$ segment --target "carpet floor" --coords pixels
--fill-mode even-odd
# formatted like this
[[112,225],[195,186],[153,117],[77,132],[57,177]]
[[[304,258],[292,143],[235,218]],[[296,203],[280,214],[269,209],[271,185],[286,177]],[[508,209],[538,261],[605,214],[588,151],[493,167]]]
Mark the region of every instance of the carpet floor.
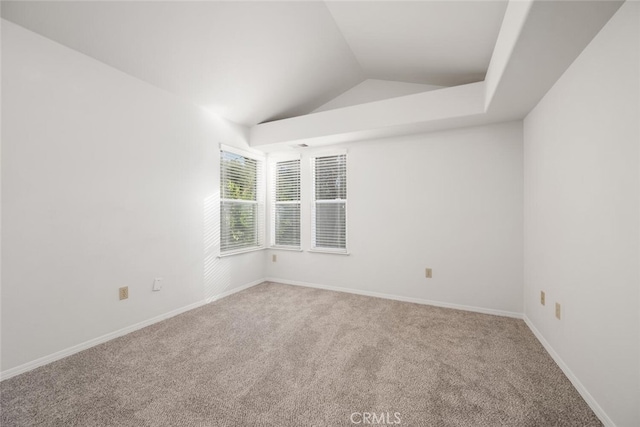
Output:
[[349,426],[370,424],[412,426],[598,426],[602,424],[521,320],[301,287],[266,283],[137,331],[0,383],[1,426]]

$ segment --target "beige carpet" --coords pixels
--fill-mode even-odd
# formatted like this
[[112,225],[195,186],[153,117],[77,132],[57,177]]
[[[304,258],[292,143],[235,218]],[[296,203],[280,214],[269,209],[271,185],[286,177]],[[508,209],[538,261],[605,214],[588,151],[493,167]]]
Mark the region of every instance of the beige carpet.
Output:
[[375,421],[380,425],[421,426],[598,426],[600,422],[521,320],[286,285],[266,283],[0,383],[1,426],[353,426]]

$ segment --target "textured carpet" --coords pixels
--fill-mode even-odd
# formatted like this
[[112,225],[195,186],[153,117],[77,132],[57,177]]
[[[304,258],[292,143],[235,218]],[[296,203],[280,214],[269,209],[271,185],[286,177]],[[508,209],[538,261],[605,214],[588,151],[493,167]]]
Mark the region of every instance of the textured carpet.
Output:
[[413,426],[600,426],[600,422],[521,320],[307,288],[265,283],[0,383],[1,426],[350,426],[367,424]]

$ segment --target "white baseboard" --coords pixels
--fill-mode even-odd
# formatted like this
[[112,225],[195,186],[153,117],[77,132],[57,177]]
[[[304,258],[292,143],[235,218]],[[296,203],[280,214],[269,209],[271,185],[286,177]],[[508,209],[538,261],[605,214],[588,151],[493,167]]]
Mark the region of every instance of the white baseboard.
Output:
[[338,287],[317,284],[276,278],[265,278],[252,282],[217,295],[177,309],[93,339],[7,370],[0,372],[0,381],[2,381],[69,356],[79,352],[175,316],[231,295],[257,285],[266,281],[290,285],[307,287],[394,300],[474,312],[513,318],[522,319],[574,386],[590,407],[606,427],[617,427],[584,386],[537,329],[526,315],[520,313],[462,305],[402,296]]
[[521,313],[485,308],[435,301],[417,298],[400,296],[375,292],[339,287],[316,284],[312,283],[275,278],[266,278],[265,281],[290,285],[308,287],[360,295],[399,301],[421,304],[467,311],[485,314],[521,319],[523,318],[523,314]]
[[188,305],[132,325],[73,346],[4,371],[0,372],[0,382],[10,378],[69,356],[97,345],[125,335],[135,331],[167,319],[210,303],[257,285],[266,281],[265,279],[260,279],[255,281],[230,290],[209,298]]
[[523,318],[526,324],[538,340],[560,368],[596,415],[604,425],[606,427],[616,427],[616,425],[597,402],[571,370],[544,337],[537,329],[525,314]]
[[232,289],[222,293],[206,299],[203,304],[207,304],[218,300],[239,292],[247,289],[267,281],[267,280],[263,278]]

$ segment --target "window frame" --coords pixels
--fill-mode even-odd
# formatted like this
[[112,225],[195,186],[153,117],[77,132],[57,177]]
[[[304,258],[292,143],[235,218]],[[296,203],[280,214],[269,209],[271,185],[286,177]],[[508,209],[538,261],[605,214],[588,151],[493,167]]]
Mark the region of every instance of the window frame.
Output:
[[[281,250],[302,251],[302,201],[303,197],[302,176],[302,164],[300,155],[288,155],[286,156],[277,156],[269,158],[269,177],[270,219],[270,248]],[[285,245],[277,243],[277,207],[284,205],[297,205],[299,214],[298,221],[298,245]],[[293,201],[277,201],[277,185],[278,163],[298,161],[298,199]]]
[[[349,171],[349,158],[347,150],[335,150],[333,151],[313,153],[310,157],[311,199],[311,220],[310,229],[311,239],[309,252],[349,255],[348,220],[348,191],[349,187],[348,183]],[[316,188],[316,159],[326,157],[336,157],[339,156],[345,156],[345,177],[346,181],[345,192],[346,199],[317,199]],[[317,246],[316,211],[317,204],[340,204],[344,204],[344,238],[345,248]]]
[[[265,181],[264,177],[265,159],[264,155],[230,146],[220,144],[219,151],[219,187],[220,201],[219,205],[220,219],[219,223],[220,231],[219,257],[222,257],[265,249],[264,227],[265,205]],[[256,161],[255,184],[255,200],[251,200],[230,198],[224,198],[224,186],[226,181],[223,175],[223,168],[222,163],[224,159],[224,152],[233,155]],[[224,216],[224,203],[247,204],[255,205],[255,221],[254,225],[255,233],[255,244],[248,246],[243,246],[233,247],[225,250],[223,247],[223,236],[225,235]]]

